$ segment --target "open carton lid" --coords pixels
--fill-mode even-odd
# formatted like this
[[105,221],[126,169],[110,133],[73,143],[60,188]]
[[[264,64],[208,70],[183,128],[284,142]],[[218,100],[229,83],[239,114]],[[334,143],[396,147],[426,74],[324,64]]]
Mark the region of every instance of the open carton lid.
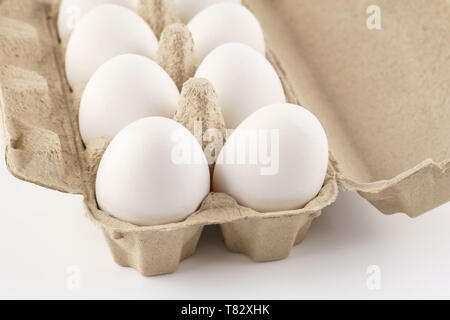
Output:
[[[431,4],[418,0],[403,2],[394,1],[388,2],[361,0],[288,1],[246,0],[246,4],[258,18],[263,27],[270,52],[269,57],[276,66],[291,94],[296,97],[299,104],[312,111],[322,122],[328,135],[334,168],[338,173],[338,183],[344,189],[358,192],[385,214],[403,212],[414,218],[450,200],[450,49],[448,38],[450,27],[450,4],[444,1]],[[381,29],[368,28],[368,20],[379,14]]]

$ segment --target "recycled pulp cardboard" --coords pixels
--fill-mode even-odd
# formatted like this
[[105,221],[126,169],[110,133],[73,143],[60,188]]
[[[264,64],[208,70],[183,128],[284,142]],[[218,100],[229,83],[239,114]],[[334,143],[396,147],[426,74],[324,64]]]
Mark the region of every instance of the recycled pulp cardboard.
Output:
[[[206,198],[199,210],[183,222],[154,227],[138,227],[114,218],[96,207],[94,184],[96,168],[108,141],[100,139],[85,148],[78,133],[77,112],[82,87],[70,92],[63,70],[63,46],[57,39],[55,24],[58,1],[4,0],[0,2],[0,102],[8,168],[16,177],[57,190],[84,195],[88,216],[101,227],[117,264],[135,268],[144,275],[156,275],[176,271],[180,260],[193,254],[205,225],[220,223],[227,248],[250,255],[255,261],[268,261],[287,257],[293,245],[303,240],[313,219],[319,215],[322,208],[333,202],[337,195],[337,180],[342,187],[359,192],[382,211],[388,213],[402,211],[415,216],[450,199],[449,160],[448,105],[445,99],[446,90],[441,85],[449,74],[435,69],[436,82],[423,82],[434,89],[433,94],[426,92],[428,110],[420,104],[418,92],[408,92],[409,97],[393,89],[379,98],[375,89],[368,90],[364,85],[401,79],[410,84],[418,74],[404,75],[400,57],[390,57],[394,51],[375,49],[379,42],[366,38],[365,30],[356,29],[341,16],[354,16],[361,7],[359,0],[330,2],[327,9],[313,2],[255,0],[245,2],[259,19],[265,31],[269,49],[267,55],[279,73],[291,102],[299,102],[317,115],[326,128],[332,153],[328,175],[320,194],[303,209],[285,212],[259,213],[241,206],[227,195],[212,193]],[[207,81],[195,80],[187,81],[195,72],[192,37],[183,25],[165,26],[177,21],[170,1],[143,0],[139,12],[158,33],[162,31],[157,60],[173,78],[183,94],[175,119],[189,128],[191,120],[201,118],[207,126],[224,125],[213,89]],[[438,65],[445,67],[445,48],[439,47],[437,35],[427,47],[437,60],[430,61],[425,52],[417,57],[426,67]],[[361,73],[360,77],[353,75],[352,63],[359,55],[348,48],[353,41],[364,40],[357,49],[370,53],[370,64],[361,57],[357,68]],[[435,10],[440,12],[430,30],[437,32],[441,23],[448,28],[448,6],[424,10],[429,16]],[[399,41],[392,33],[375,36],[385,49]],[[385,72],[379,59],[384,57],[391,63],[398,62],[395,72]],[[405,146],[417,140],[434,142],[434,146]],[[396,18],[387,16],[384,23],[386,27]],[[329,32],[330,21],[337,30]],[[398,6],[383,2],[389,9]],[[404,14],[417,17],[414,11]],[[390,103],[381,104],[383,97]],[[420,162],[429,157],[435,159]]]
[[[409,1],[361,0],[325,0],[321,1],[267,0],[245,0],[247,6],[255,13],[263,27],[274,64],[278,67],[280,76],[289,86],[300,104],[316,114],[326,129],[338,182],[343,189],[357,191],[381,211],[387,214],[402,212],[412,217],[416,217],[450,200],[450,48],[448,35],[450,28],[450,3],[446,1],[413,0]],[[380,29],[370,29],[367,23],[375,12],[379,9]]]
[[[337,186],[331,166],[324,186],[319,195],[303,209],[263,214],[239,205],[227,195],[211,193],[204,201],[198,211],[182,222],[159,226],[139,227],[116,219],[97,208],[94,185],[97,166],[109,141],[100,138],[85,148],[81,142],[77,120],[77,114],[82,87],[70,90],[65,78],[63,62],[64,44],[59,43],[55,29],[57,2],[37,2],[33,0],[14,1],[8,0],[0,2],[0,38],[3,50],[1,54],[2,64],[0,68],[1,99],[7,165],[12,173],[21,179],[57,190],[84,195],[88,216],[102,229],[116,262],[120,265],[133,267],[144,275],[154,275],[176,271],[181,259],[193,255],[204,225],[221,224],[225,242],[231,250],[245,253],[258,262],[286,258],[293,245],[299,243],[304,239],[313,219],[320,214],[321,209],[334,201],[337,194]],[[226,129],[214,89],[206,79],[187,80],[194,74],[196,66],[194,57],[192,37],[186,27],[179,23],[166,27],[161,36],[157,59],[182,90],[182,97],[175,118],[189,129],[193,120],[202,120],[204,126]],[[153,1],[142,1],[139,12],[157,12],[160,17],[167,17],[167,2]],[[164,23],[156,16],[145,16],[146,20],[157,25]],[[147,5],[156,10],[148,10]]]

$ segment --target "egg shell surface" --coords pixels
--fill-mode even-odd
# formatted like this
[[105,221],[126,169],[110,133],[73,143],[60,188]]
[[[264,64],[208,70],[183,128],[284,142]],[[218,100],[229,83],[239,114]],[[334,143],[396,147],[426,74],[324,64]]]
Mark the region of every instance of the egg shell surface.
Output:
[[213,176],[213,191],[226,193],[236,199],[241,205],[252,208],[260,212],[272,212],[299,209],[303,207],[317,195],[322,187],[326,176],[329,158],[327,137],[319,120],[309,111],[299,106],[290,104],[277,104],[262,108],[251,115],[232,133],[219,155]]
[[234,129],[248,116],[260,108],[267,105],[286,102],[286,98],[282,84],[275,70],[269,61],[256,50],[246,45],[239,43],[227,43],[213,50],[203,61],[200,65],[196,73],[195,77],[208,79],[213,85],[216,90],[227,128]]
[[68,38],[73,30],[76,26],[80,19],[88,12],[92,9],[100,5],[105,4],[115,4],[123,6],[135,11],[137,11],[140,0],[63,0],[59,8],[58,21],[58,32],[60,39],[64,40]]
[[89,81],[82,95],[79,113],[79,127],[85,145],[96,138],[102,137],[111,139],[122,129],[136,120],[152,116],[158,116],[172,118],[176,110],[180,96],[176,85],[167,73],[154,61],[145,57],[133,54],[126,54],[112,58],[102,65],[93,75]]
[[201,147],[192,134],[185,128],[173,120],[159,117],[149,117],[132,123],[120,132],[112,141],[106,150],[100,162],[96,180],[96,194],[99,207],[118,219],[142,226],[160,225],[182,221],[197,210],[199,206],[210,190],[210,176],[207,162]]
[[182,22],[187,23],[198,13],[204,9],[210,6],[223,2],[230,2],[238,4],[241,4],[241,0],[175,0],[176,9],[179,16]]
[[146,22],[138,15],[130,9],[121,6],[110,4],[106,4],[97,7],[88,12],[79,22],[77,26],[72,33],[67,46],[66,55],[66,74],[70,85],[73,88],[80,83],[87,82],[95,71],[105,62],[111,58],[122,54],[131,53],[153,58],[155,56],[158,46],[158,42],[153,32]]
[[195,52],[199,63],[214,49],[225,43],[236,42],[246,44],[258,51],[265,56],[265,43],[263,31],[256,17],[246,7],[233,3],[223,2],[209,7],[200,12],[189,22],[188,27],[193,37],[195,45]]

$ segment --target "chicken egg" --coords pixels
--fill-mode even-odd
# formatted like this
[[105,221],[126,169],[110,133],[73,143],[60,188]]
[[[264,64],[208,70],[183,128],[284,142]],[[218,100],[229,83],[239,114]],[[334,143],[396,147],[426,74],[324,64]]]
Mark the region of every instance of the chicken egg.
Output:
[[58,32],[61,40],[65,41],[70,35],[73,30],[76,26],[79,21],[88,11],[97,6],[108,3],[120,5],[136,11],[140,0],[63,0],[59,8],[58,21]]
[[260,109],[247,118],[231,135],[221,151],[218,157],[213,176],[213,191],[226,193],[234,198],[242,205],[254,209],[259,212],[269,212],[299,209],[303,207],[317,195],[322,187],[326,176],[329,158],[327,137],[319,120],[309,111],[299,106],[290,104],[275,104]]
[[188,27],[193,37],[195,45],[195,52],[199,62],[203,60],[212,50],[223,44],[231,42],[237,42],[247,44],[265,56],[265,43],[263,31],[256,17],[246,8],[238,4],[232,3],[219,3],[205,9],[199,13],[189,22]]
[[129,124],[139,119],[152,116],[158,116],[172,118],[175,113],[179,99],[179,92],[175,84],[168,74],[155,61],[142,56],[131,54],[125,54],[110,59],[97,70],[90,79],[82,95],[79,113],[79,126],[83,140],[86,145],[94,139],[99,137],[112,138],[122,129]]
[[137,54],[151,58],[155,56],[158,46],[158,42],[153,32],[146,22],[138,15],[130,9],[121,6],[110,4],[106,4],[97,7],[89,11],[79,22],[77,26],[72,33],[67,46],[66,57],[66,74],[70,85],[73,88],[78,84],[88,81],[94,72],[105,62],[111,58],[121,54],[132,53]]
[[104,211],[121,220],[143,226],[159,225],[178,222],[183,220],[196,211],[210,190],[210,175],[206,158],[200,145],[193,135],[184,127],[171,119],[156,117],[149,117],[135,122],[123,129],[112,141],[106,150],[100,162],[96,180],[96,196],[99,207]]
[[212,5],[223,2],[231,2],[241,4],[241,0],[175,0],[175,3],[178,15],[183,22],[186,23],[191,19],[198,13],[204,9]]
[[203,61],[200,65],[196,73],[195,77],[208,79],[213,85],[216,90],[219,102],[226,124],[228,128],[236,128],[244,119],[255,111],[264,106],[277,103],[285,103],[286,99],[283,87],[277,74],[270,62],[256,50],[246,45],[239,43],[227,43],[213,50]]

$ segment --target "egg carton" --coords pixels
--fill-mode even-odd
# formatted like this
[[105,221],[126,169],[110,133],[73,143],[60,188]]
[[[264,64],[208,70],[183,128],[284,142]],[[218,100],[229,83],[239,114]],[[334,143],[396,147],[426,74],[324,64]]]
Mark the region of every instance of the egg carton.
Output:
[[[145,276],[164,274],[176,271],[181,260],[194,254],[204,226],[209,225],[220,225],[226,246],[232,251],[246,254],[256,261],[268,261],[286,258],[294,245],[299,244],[305,237],[314,218],[320,215],[322,209],[336,200],[337,192],[334,169],[330,166],[325,183],[318,196],[302,209],[281,212],[261,213],[239,205],[234,199],[224,194],[210,193],[195,213],[182,222],[157,226],[141,227],[117,219],[98,209],[95,196],[95,177],[99,162],[109,142],[104,139],[96,139],[85,148],[80,137],[77,118],[78,108],[83,86],[70,90],[64,72],[64,44],[59,42],[56,31],[56,21],[58,1],[14,0],[0,1],[0,36],[2,65],[0,69],[1,99],[7,166],[12,173],[19,178],[54,190],[83,195],[87,216],[99,225],[111,250],[114,260],[121,266],[133,267]],[[204,79],[189,79],[194,75],[196,68],[193,39],[187,27],[177,22],[173,1],[141,1],[139,14],[150,24],[160,38],[160,46],[155,60],[169,73],[181,91],[180,104],[174,118],[192,131],[195,120],[201,120],[205,130],[209,128],[225,128],[215,91],[210,82]]]
[[[445,66],[445,50],[436,43],[446,43],[438,26],[448,26],[445,3],[404,7],[396,2],[383,4],[399,15],[383,16],[384,29],[377,34],[365,27],[366,8],[373,4],[368,0],[350,0],[345,2],[330,0],[322,2],[285,0],[276,2],[265,0],[248,0],[243,2],[258,18],[264,30],[267,43],[267,56],[279,74],[290,102],[300,104],[316,114],[326,129],[330,145],[330,165],[325,183],[318,196],[302,209],[284,212],[262,213],[240,206],[235,200],[224,194],[211,193],[202,204],[199,210],[183,222],[153,227],[139,227],[117,220],[96,206],[94,184],[96,168],[108,141],[98,139],[84,149],[78,130],[77,108],[83,87],[70,91],[63,72],[63,44],[58,43],[55,27],[58,1],[42,0],[2,0],[0,4],[0,102],[8,168],[18,178],[56,190],[83,195],[89,217],[101,227],[118,265],[133,267],[144,275],[156,275],[175,271],[181,260],[193,254],[205,225],[220,224],[226,245],[230,250],[246,254],[256,261],[270,261],[287,257],[293,246],[304,239],[312,222],[324,208],[335,200],[339,186],[346,190],[356,191],[385,214],[404,212],[412,218],[450,200],[450,151],[448,89],[448,77],[436,71],[436,65]],[[139,12],[161,38],[157,61],[172,77],[182,92],[182,99],[175,118],[190,129],[191,120],[201,118],[206,128],[222,122],[213,89],[207,81],[197,80],[187,81],[195,72],[193,41],[185,26],[178,23],[172,0],[141,0]],[[397,79],[410,83],[429,74],[428,70],[435,70],[436,80],[425,82],[425,92],[404,92],[404,87],[398,85]],[[404,29],[417,37],[408,60],[391,50],[396,44],[405,48],[412,44],[399,39],[396,32]],[[427,15],[436,23],[431,26],[434,37],[427,36],[419,24],[409,25],[407,21],[417,21],[422,15]],[[389,61],[388,66],[408,66],[409,60],[423,67],[422,73],[409,73],[399,67],[388,72],[381,59]],[[380,85],[388,81],[388,104],[384,105],[373,88],[373,84]],[[366,77],[357,78],[350,72],[359,69]],[[424,55],[420,49],[424,43],[430,43]]]

